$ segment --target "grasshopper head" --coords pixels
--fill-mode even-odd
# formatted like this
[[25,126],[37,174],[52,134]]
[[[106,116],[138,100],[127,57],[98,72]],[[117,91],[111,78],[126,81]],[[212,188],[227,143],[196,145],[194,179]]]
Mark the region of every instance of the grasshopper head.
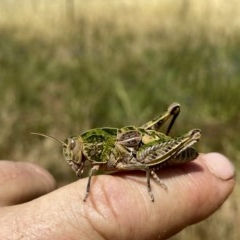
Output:
[[68,138],[63,142],[54,137],[40,133],[30,133],[32,134],[39,135],[44,137],[51,138],[58,142],[62,144],[63,149],[63,153],[64,157],[67,162],[76,173],[79,176],[81,176],[84,167],[83,156],[82,152],[83,146],[82,139],[79,137],[74,137]]
[[65,159],[69,164],[72,162],[77,164],[81,164],[82,162],[82,154],[83,144],[81,140],[81,138],[74,137],[70,137],[65,140],[63,146],[63,152]]
[[76,173],[77,177],[81,177],[84,169],[83,152],[83,143],[81,138],[79,137],[70,137],[65,140],[63,146],[63,153],[64,157],[67,162]]

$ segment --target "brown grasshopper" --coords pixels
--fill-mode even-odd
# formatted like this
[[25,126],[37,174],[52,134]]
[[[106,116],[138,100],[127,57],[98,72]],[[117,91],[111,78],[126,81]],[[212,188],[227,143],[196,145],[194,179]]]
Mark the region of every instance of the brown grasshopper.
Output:
[[[164,114],[148,122],[140,127],[130,126],[120,128],[111,128],[107,127],[91,129],[78,136],[68,138],[63,142],[53,137],[38,133],[32,133],[46,137],[50,137],[56,140],[62,144],[64,156],[67,162],[76,173],[77,176],[81,178],[85,170],[88,169],[88,181],[84,200],[85,202],[90,192],[91,180],[92,176],[100,171],[104,173],[112,173],[122,171],[129,171],[140,170],[146,172],[147,185],[147,189],[152,201],[154,201],[154,197],[151,188],[150,180],[151,176],[165,189],[168,189],[160,180],[155,171],[166,166],[182,164],[194,160],[198,155],[197,151],[192,146],[201,138],[201,131],[198,129],[194,129],[181,136],[173,138],[168,136],[171,129],[180,111],[180,105],[177,103],[172,103]],[[168,119],[171,119],[165,134],[158,131]]]

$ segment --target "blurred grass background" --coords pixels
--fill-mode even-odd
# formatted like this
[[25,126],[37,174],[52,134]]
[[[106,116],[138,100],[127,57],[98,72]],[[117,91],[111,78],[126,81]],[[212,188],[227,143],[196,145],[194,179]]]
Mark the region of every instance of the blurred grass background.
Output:
[[[55,177],[60,185],[75,180],[75,175],[63,160],[60,147],[53,141],[29,135],[33,131],[41,132],[55,136],[62,140],[69,136],[78,134],[90,128],[105,126],[141,125],[163,112],[170,103],[177,101],[182,105],[182,112],[172,132],[175,136],[194,128],[202,128],[203,137],[197,147],[201,152],[218,151],[228,156],[233,161],[239,173],[240,147],[239,133],[240,125],[240,3],[236,0],[225,1],[221,0],[204,1],[190,0],[148,0],[104,0],[79,1],[69,0],[20,0],[1,0],[0,6],[0,158],[38,163],[48,169]],[[240,239],[240,216],[239,199],[240,191],[238,184],[233,194],[219,211],[207,220],[189,228],[172,238],[176,240],[187,239]]]

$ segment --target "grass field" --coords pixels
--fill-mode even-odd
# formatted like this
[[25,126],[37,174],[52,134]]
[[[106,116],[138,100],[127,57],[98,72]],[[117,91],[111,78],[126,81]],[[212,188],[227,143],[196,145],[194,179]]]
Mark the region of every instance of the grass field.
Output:
[[[24,0],[0,1],[0,125],[0,158],[35,162],[47,168],[58,180],[60,185],[74,180],[75,176],[64,161],[59,146],[53,141],[29,135],[33,131],[46,133],[61,139],[78,134],[92,127],[134,125],[142,124],[160,114],[173,101],[181,102],[182,112],[172,133],[178,135],[196,127],[202,129],[203,136],[198,146],[199,151],[219,151],[228,156],[234,163],[239,173],[240,147],[239,133],[240,125],[240,4],[235,0],[225,1],[221,0],[209,1],[184,0],[178,1],[134,0],[130,1],[118,0],[65,1],[61,0],[47,1]],[[213,216],[200,224],[190,227],[173,238],[174,240],[187,239],[226,239],[235,240],[240,238],[240,215],[239,200],[240,190],[238,184],[235,191],[223,207]]]

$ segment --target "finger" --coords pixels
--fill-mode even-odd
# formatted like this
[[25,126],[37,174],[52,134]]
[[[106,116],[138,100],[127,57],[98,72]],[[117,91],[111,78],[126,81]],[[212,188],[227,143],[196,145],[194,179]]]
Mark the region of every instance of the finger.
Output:
[[[11,233],[8,222],[18,215],[23,215],[20,222],[17,223],[18,229],[18,233],[22,236],[26,236],[23,230],[27,223],[28,228],[28,234],[41,234],[41,239],[78,239],[80,235],[82,239],[153,239],[158,238],[165,239],[176,233],[185,227],[201,220],[213,213],[224,201],[232,191],[234,186],[234,169],[227,159],[221,155],[212,153],[213,154],[202,155],[195,161],[182,167],[163,170],[159,173],[163,182],[168,186],[167,192],[152,180],[152,187],[156,202],[152,203],[146,189],[145,178],[143,175],[139,176],[119,175],[121,176],[97,176],[93,178],[90,194],[86,202],[81,201],[85,195],[87,179],[83,179],[35,200],[31,202],[10,210],[6,209],[0,215],[1,216],[6,216],[2,221],[0,217],[1,232],[7,234]],[[34,212],[34,222],[32,217]]]
[[0,206],[10,205],[25,202],[44,194],[49,192],[53,190],[55,185],[55,182],[52,176],[44,169],[39,166],[35,165],[31,163],[15,162],[9,161],[0,161]]

